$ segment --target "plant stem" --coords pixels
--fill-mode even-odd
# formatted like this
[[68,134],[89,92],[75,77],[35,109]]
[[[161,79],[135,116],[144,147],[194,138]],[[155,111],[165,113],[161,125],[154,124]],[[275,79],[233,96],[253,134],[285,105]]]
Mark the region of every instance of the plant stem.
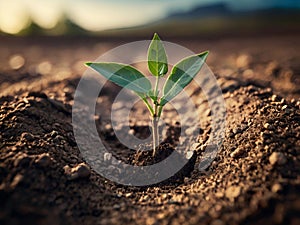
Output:
[[158,117],[160,118],[162,112],[163,106],[159,106],[158,111]]
[[152,127],[153,143],[153,158],[156,154],[156,147],[158,147],[159,141],[158,126],[159,118],[157,117],[152,117]]
[[160,76],[157,76],[154,90],[155,99],[153,103],[154,110],[154,114],[152,117],[152,126],[153,144],[153,158],[156,154],[156,148],[158,147],[159,143],[159,139],[158,124],[160,116],[159,114],[160,114],[158,110],[159,106],[158,99],[158,89]]
[[153,109],[146,98],[142,98],[142,99],[146,105],[151,114],[152,118],[154,115],[155,114]]

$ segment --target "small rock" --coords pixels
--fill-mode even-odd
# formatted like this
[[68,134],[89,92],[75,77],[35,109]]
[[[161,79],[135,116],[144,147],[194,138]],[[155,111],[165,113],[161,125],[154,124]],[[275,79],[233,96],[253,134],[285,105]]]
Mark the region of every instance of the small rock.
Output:
[[114,204],[113,207],[113,209],[117,210],[121,208],[121,205],[118,204]]
[[293,111],[286,105],[285,104],[282,108],[282,110],[286,113],[284,114],[289,114]]
[[66,174],[70,174],[71,170],[70,166],[68,165],[67,165],[63,167],[65,175]]
[[18,186],[23,179],[24,178],[23,175],[19,174],[17,174],[14,178],[11,184],[10,185],[11,188],[14,188]]
[[33,141],[34,139],[34,138],[33,134],[27,132],[23,132],[21,135],[21,139],[27,141]]
[[88,178],[90,176],[91,172],[88,166],[85,163],[81,163],[75,167],[72,168],[70,172],[71,172],[71,180],[77,179],[80,178]]
[[104,128],[105,130],[110,131],[112,130],[112,125],[109,123],[105,125]]
[[241,187],[237,186],[232,186],[228,188],[227,188],[225,192],[225,196],[232,201],[240,195],[241,191]]
[[209,108],[205,110],[203,114],[203,115],[208,117],[211,116],[211,109]]
[[108,152],[105,152],[103,156],[105,162],[106,161],[110,161],[112,158],[112,154]]
[[223,198],[224,197],[224,193],[222,192],[218,192],[214,195],[218,198]]
[[284,165],[287,161],[287,160],[284,154],[280,152],[274,152],[270,155],[269,160],[270,164],[273,165],[277,164],[278,165]]
[[14,166],[17,167],[23,167],[29,165],[31,161],[31,159],[27,154],[23,153],[19,155],[18,155],[15,160],[14,162]]
[[260,137],[264,140],[268,138],[269,136],[268,132],[264,131],[265,132],[260,132]]
[[20,109],[24,107],[25,107],[25,103],[24,102],[20,102],[15,108],[16,109]]
[[233,151],[230,155],[232,158],[237,158],[241,156],[245,153],[245,149],[243,148],[238,147],[238,148]]
[[68,175],[70,180],[74,180],[84,178],[88,178],[90,175],[90,170],[88,166],[84,163],[81,163],[76,166],[77,167],[70,168],[68,165],[64,167],[65,174]]
[[277,193],[281,191],[282,190],[282,186],[278,183],[275,183],[272,187],[271,189],[273,193]]
[[134,129],[130,129],[128,132],[129,135],[134,135],[135,134],[135,130]]
[[287,107],[289,106],[286,105],[282,106],[281,110],[282,109],[283,110],[287,109]]
[[236,127],[232,129],[232,133],[235,135],[243,132],[243,130],[241,128],[237,127]]
[[275,102],[278,100],[278,96],[276,95],[272,95],[271,99],[274,103]]
[[53,139],[54,138],[58,135],[58,132],[54,130],[52,131],[51,131],[50,135]]
[[156,222],[155,218],[148,217],[146,220],[146,225],[154,225]]
[[272,130],[274,129],[274,127],[268,123],[266,123],[263,125],[265,129]]
[[39,155],[37,159],[35,161],[36,164],[41,167],[48,167],[50,164],[51,166],[52,160],[48,153],[42,153],[44,154]]
[[189,181],[189,178],[187,177],[184,178],[184,182],[186,185]]
[[132,196],[132,193],[127,193],[126,192],[125,197],[127,197],[127,198]]

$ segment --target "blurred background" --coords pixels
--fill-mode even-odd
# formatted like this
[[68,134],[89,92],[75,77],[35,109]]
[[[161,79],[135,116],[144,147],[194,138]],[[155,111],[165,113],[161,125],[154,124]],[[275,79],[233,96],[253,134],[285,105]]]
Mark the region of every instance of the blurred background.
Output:
[[119,45],[132,41],[150,39],[156,31],[163,40],[177,43],[195,52],[210,51],[207,63],[217,77],[228,77],[233,80],[229,87],[237,85],[237,80],[261,86],[273,88],[274,92],[286,97],[295,98],[300,98],[300,0],[142,0],[0,0],[0,95],[17,93],[24,88],[37,91],[47,89],[50,81],[57,82],[63,81],[68,82],[81,76],[87,68],[83,65],[87,61],[93,61],[109,50]]
[[148,37],[152,35],[154,31],[159,33],[164,36],[173,36],[177,37],[222,35],[242,34],[257,33],[279,33],[299,31],[300,21],[300,0],[294,0],[201,0],[90,0],[0,0],[0,30],[1,34],[16,35],[84,35],[109,36],[125,37],[129,36]]

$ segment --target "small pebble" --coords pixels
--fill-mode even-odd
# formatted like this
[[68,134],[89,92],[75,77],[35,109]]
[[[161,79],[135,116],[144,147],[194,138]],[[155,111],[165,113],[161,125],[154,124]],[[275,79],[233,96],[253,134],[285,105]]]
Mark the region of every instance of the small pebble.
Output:
[[18,155],[14,162],[14,166],[17,167],[21,167],[29,165],[31,161],[31,159],[27,154],[23,153],[19,155]]
[[270,164],[273,165],[277,164],[278,165],[284,165],[287,161],[287,160],[284,154],[280,152],[274,152],[270,155],[269,160]]
[[241,191],[241,187],[237,186],[232,186],[228,188],[227,188],[225,192],[225,196],[232,201],[240,195]]
[[65,174],[68,175],[70,180],[74,180],[84,178],[88,178],[90,175],[90,170],[88,166],[84,163],[81,163],[76,166],[72,168],[71,169],[68,165],[64,167]]
[[75,174],[78,178],[85,178],[90,176],[90,170],[88,166],[86,164],[82,163],[77,166],[73,168],[72,167],[71,173]]
[[278,100],[278,99],[277,95],[272,95],[271,100],[274,102]]
[[122,207],[118,204],[114,204],[113,207],[113,209],[117,210],[121,208]]
[[112,125],[108,123],[108,124],[105,125],[104,129],[108,131],[111,131],[112,129]]
[[23,175],[19,174],[17,174],[14,178],[10,185],[11,188],[14,188],[18,186],[23,179],[24,178]]
[[135,130],[134,129],[130,129],[128,132],[129,135],[134,135],[135,134]]
[[146,225],[152,225],[156,224],[156,222],[155,218],[148,217],[146,220]]
[[218,192],[214,195],[218,198],[223,198],[224,197],[224,193],[220,191]]
[[241,156],[242,156],[245,151],[245,149],[243,148],[238,147],[238,148],[233,151],[230,155],[232,158],[237,158]]
[[132,195],[132,193],[127,193],[126,192],[125,197],[131,197]]
[[105,162],[106,161],[110,161],[112,158],[112,154],[108,152],[105,152],[103,156]]
[[266,123],[263,125],[265,129],[272,130],[274,127],[268,123]]
[[281,191],[282,190],[282,186],[278,183],[275,183],[272,187],[271,189],[273,193],[277,193]]
[[48,153],[44,153],[40,155],[39,155],[37,159],[35,161],[36,164],[41,167],[47,167],[52,163],[52,159],[50,157]]
[[33,141],[34,140],[34,136],[30,133],[27,132],[23,132],[21,135],[21,139],[27,141]]
[[238,127],[232,129],[233,134],[237,134],[242,133],[242,129]]
[[58,132],[54,130],[50,133],[50,135],[53,139],[54,138],[58,135]]

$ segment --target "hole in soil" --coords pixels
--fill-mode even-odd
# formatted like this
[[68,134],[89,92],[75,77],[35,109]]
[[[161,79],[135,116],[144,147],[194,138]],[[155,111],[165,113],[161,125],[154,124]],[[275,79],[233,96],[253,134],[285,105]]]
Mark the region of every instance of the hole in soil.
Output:
[[[120,141],[115,129],[116,123],[112,128],[112,122],[110,118],[111,114],[111,109],[114,101],[113,94],[109,95],[108,94],[101,96],[100,94],[96,107],[96,112],[100,115],[98,120],[96,123],[98,134],[106,148],[108,152],[110,152],[115,159],[120,160],[124,163],[137,166],[149,166],[161,162],[173,153],[175,154],[177,160],[187,160],[187,164],[173,176],[166,181],[170,183],[178,183],[178,181],[182,182],[184,177],[190,176],[194,168],[197,156],[195,152],[187,148],[176,151],[175,150],[180,141],[181,131],[186,132],[189,127],[181,124],[179,117],[180,117],[172,104],[167,104],[162,115],[163,121],[160,132],[161,137],[160,138],[161,142],[158,148],[155,156],[153,156],[151,131],[150,122],[150,115],[147,108],[142,101],[137,101],[130,109],[127,128],[121,124],[117,124],[118,129],[125,127],[124,135],[129,137],[129,140],[135,138],[139,139],[141,144],[137,145],[134,147],[128,147]],[[120,105],[117,105],[118,109],[123,110],[124,105],[127,102],[121,102]]]

